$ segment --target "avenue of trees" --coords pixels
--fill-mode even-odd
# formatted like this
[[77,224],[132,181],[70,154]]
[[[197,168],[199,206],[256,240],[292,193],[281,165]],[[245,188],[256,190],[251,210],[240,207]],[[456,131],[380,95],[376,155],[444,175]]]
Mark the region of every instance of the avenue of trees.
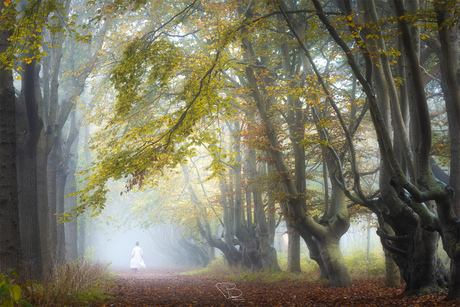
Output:
[[[240,265],[253,270],[280,270],[274,244],[276,227],[285,222],[288,230],[288,271],[300,272],[300,248],[304,244],[331,287],[345,287],[353,284],[339,245],[352,220],[373,212],[386,259],[386,286],[397,286],[402,278],[406,284],[404,296],[426,295],[449,288],[447,299],[460,301],[460,134],[459,45],[460,5],[454,0],[322,0],[138,1],[6,1],[0,3],[2,14],[0,33],[0,156],[0,271],[22,266],[23,272],[40,279],[60,264],[83,255],[91,222],[105,209],[122,211],[124,225],[151,229],[156,225],[181,225],[166,235],[153,232],[151,236],[178,254],[185,250],[197,265],[208,265],[217,248],[230,265]],[[144,199],[133,199],[129,207],[115,202],[112,193],[129,195],[138,190],[146,191]],[[447,268],[438,257],[438,244],[442,246],[451,261]]]

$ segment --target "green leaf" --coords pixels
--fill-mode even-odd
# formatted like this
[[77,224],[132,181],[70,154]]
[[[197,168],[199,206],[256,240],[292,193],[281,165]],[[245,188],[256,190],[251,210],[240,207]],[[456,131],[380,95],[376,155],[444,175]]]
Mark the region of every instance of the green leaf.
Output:
[[19,300],[18,303],[20,306],[31,307],[33,307],[33,305],[28,302],[24,300]]
[[13,298],[16,302],[17,301],[21,298],[21,290],[19,286],[18,285],[14,285],[12,288]]

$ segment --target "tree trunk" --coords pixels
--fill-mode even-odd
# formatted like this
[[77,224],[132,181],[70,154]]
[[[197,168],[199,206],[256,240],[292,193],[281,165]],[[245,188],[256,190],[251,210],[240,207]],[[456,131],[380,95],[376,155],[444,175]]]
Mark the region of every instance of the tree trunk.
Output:
[[[74,111],[70,115],[70,126],[68,135],[65,141],[61,140],[62,132],[56,130],[55,143],[54,147],[57,147],[57,154],[54,160],[55,166],[56,178],[55,182],[56,188],[56,212],[57,234],[57,260],[62,263],[64,263],[66,259],[66,237],[67,237],[65,224],[57,221],[65,211],[67,179],[70,171],[75,172],[76,170],[76,162],[79,127],[76,122],[76,115]],[[75,258],[76,254],[75,252],[73,256]],[[70,170],[71,165],[74,167]],[[73,179],[74,177],[74,173],[72,173]]]
[[57,153],[58,147],[53,145],[48,155],[47,160],[47,173],[48,189],[47,189],[49,204],[49,218],[48,216],[49,224],[49,231],[50,243],[52,254],[54,259],[57,259],[58,231],[56,204],[57,202],[57,190],[56,184],[58,175],[56,169],[56,165]]
[[438,269],[437,256],[436,258],[438,237],[437,233],[426,231],[418,228],[415,232],[414,236],[408,246],[407,257],[400,268],[403,277],[406,282],[406,287],[402,295],[405,296],[422,296],[440,292],[441,290],[438,284],[438,278],[437,273]]
[[392,253],[385,248],[383,248],[385,260],[385,286],[388,287],[399,287],[401,284],[401,277],[399,268],[393,259],[392,254]]
[[[72,222],[64,223],[65,229],[65,238],[66,248],[65,253],[68,260],[76,260],[78,257],[78,238],[77,219],[73,217]],[[68,172],[69,172],[66,183],[65,192],[66,195],[71,194],[76,192],[76,180],[75,176],[78,160],[78,137],[72,146],[71,153],[68,159]],[[70,196],[65,198],[64,203],[66,212],[70,212],[73,208],[77,206],[77,199],[75,196]]]
[[297,231],[288,225],[287,227],[288,233],[288,242],[287,265],[287,269],[289,272],[296,273],[300,273],[301,271],[300,260],[300,236]]
[[442,80],[441,85],[445,97],[451,144],[451,166],[449,184],[451,188],[449,201],[437,202],[437,208],[442,227],[443,246],[451,260],[449,293],[446,298],[448,300],[460,300],[460,222],[458,218],[460,215],[460,193],[452,193],[460,190],[460,159],[458,159],[460,152],[460,88],[459,47],[459,34],[460,30],[458,26],[448,27],[445,23],[448,19],[453,17],[452,14],[447,12],[447,5],[456,3],[447,1],[437,4],[437,19],[442,53],[441,60],[441,74]]
[[269,229],[267,223],[266,217],[263,206],[260,191],[254,194],[254,200],[255,198],[254,207],[255,215],[257,215],[258,224],[256,230],[256,237],[258,241],[258,251],[262,270],[270,269],[276,271],[281,271],[278,263],[276,249],[270,244],[269,235]]
[[83,214],[78,217],[76,223],[77,221],[78,237],[78,248],[77,246],[78,253],[78,257],[84,258],[83,257],[85,256],[87,248],[87,230],[88,224],[86,220],[86,216],[87,215]]
[[58,220],[65,211],[64,207],[66,182],[68,174],[67,164],[62,155],[62,149],[60,149],[55,162],[57,170],[56,171],[56,204],[55,202],[56,210],[56,214],[53,219],[56,224],[57,235],[56,240],[56,261],[60,264],[66,263],[65,262],[66,257],[65,252],[65,227],[63,223],[59,223]]
[[[53,273],[54,259],[53,246],[50,233],[54,222],[52,218],[50,218],[50,209],[54,204],[53,200],[50,202],[48,190],[48,182],[47,159],[49,151],[46,141],[47,136],[43,129],[37,146],[37,199],[39,211],[40,224],[41,244],[43,267],[45,273]],[[55,218],[54,214],[52,217]]]
[[41,253],[40,232],[37,193],[37,144],[42,128],[42,122],[38,115],[38,109],[35,84],[36,80],[36,61],[34,60],[29,64],[25,64],[25,68],[23,82],[23,89],[25,106],[18,106],[17,113],[17,125],[18,139],[23,141],[18,147],[17,161],[18,169],[19,199],[20,226],[21,232],[21,241],[26,267],[32,278],[41,279],[43,275],[42,258]]
[[254,201],[254,215],[257,225],[255,233],[255,237],[246,247],[251,255],[250,259],[254,261],[251,266],[251,269],[258,270],[256,269],[262,270],[269,269],[277,271],[280,270],[277,259],[276,250],[270,243],[269,236],[269,227],[263,205],[261,188],[257,181],[260,173],[265,173],[265,169],[263,172],[259,172],[256,167],[256,159],[254,151],[251,150],[248,155],[249,164],[249,178]]
[[267,219],[268,225],[268,236],[269,242],[271,246],[274,246],[275,242],[276,226],[277,228],[275,214],[276,210],[275,205],[275,200],[270,190],[268,193]]
[[317,241],[318,246],[324,265],[329,277],[329,286],[334,287],[342,287],[347,286],[353,284],[350,276],[344,259],[339,245],[340,239],[335,238],[332,234],[329,234],[324,241]]
[[317,244],[310,233],[302,236],[308,248],[310,256],[310,259],[314,260],[317,264],[320,270],[320,274],[319,278],[322,279],[328,280],[329,278],[328,273],[326,269],[326,267],[321,256],[321,254]]
[[242,262],[244,263],[243,255],[241,251],[236,248],[234,244],[234,232],[232,226],[231,219],[232,221],[231,213],[231,209],[227,198],[228,192],[225,180],[223,178],[219,181],[219,185],[221,193],[223,212],[224,240],[227,246],[228,250],[228,259],[231,264],[238,264]]
[[[18,203],[18,189],[16,159],[16,128],[15,105],[15,95],[12,71],[0,68],[0,170],[0,272],[6,272],[10,269],[18,269],[22,260],[22,253],[20,237],[20,227]],[[0,30],[0,54],[4,53],[9,45],[8,38],[12,35],[10,31]],[[4,8],[4,4],[0,2],[0,10]]]
[[[383,247],[384,254],[385,260],[385,286],[388,287],[399,287],[401,284],[401,276],[399,268],[395,262],[392,256],[392,253],[387,249]],[[386,228],[390,230],[389,234],[391,235],[395,235],[394,232],[388,224]]]

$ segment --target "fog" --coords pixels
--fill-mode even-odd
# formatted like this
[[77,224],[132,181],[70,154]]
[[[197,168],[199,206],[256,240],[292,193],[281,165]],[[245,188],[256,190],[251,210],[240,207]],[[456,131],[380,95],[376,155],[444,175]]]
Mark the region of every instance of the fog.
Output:
[[106,263],[110,263],[111,267],[119,269],[128,269],[130,265],[131,253],[136,243],[139,242],[139,246],[143,249],[144,257],[144,261],[147,267],[170,266],[175,265],[174,261],[170,258],[165,257],[161,255],[161,247],[155,245],[147,231],[141,229],[127,230],[120,230],[113,226],[111,227],[106,227],[103,229],[97,229],[93,235],[92,245],[93,247],[89,256],[98,262]]
[[[179,240],[185,236],[182,228],[175,225],[153,225],[146,229],[139,227],[124,227],[118,222],[107,223],[103,221],[108,217],[100,216],[99,223],[95,222],[92,226],[91,234],[88,243],[87,257],[97,262],[110,264],[111,268],[119,270],[129,269],[132,250],[137,242],[143,250],[145,263],[147,268],[160,267],[167,267],[193,264],[187,261],[186,251],[182,249]],[[350,230],[340,239],[340,247],[345,255],[360,250],[373,250],[378,254],[383,254],[379,239],[375,232],[375,227],[369,228],[368,222],[358,221],[358,223],[350,225]],[[276,230],[274,246],[278,252],[287,254],[288,238],[285,224],[283,221]],[[302,241],[303,257],[308,257],[308,251]],[[214,252],[216,257],[220,257],[220,252],[216,248]],[[128,203],[124,203],[124,208],[129,207]],[[107,211],[114,208],[109,205]],[[117,218],[113,219],[121,221]]]

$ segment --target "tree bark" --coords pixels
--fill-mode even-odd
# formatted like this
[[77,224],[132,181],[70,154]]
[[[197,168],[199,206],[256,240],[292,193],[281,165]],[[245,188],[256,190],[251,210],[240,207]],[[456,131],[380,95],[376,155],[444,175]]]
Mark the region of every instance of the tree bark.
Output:
[[[77,219],[73,218],[71,222],[65,224],[65,243],[66,245],[65,252],[67,259],[73,261],[77,260],[78,256],[78,236]],[[67,177],[65,191],[65,195],[71,194],[76,192],[76,172],[78,160],[78,136],[70,146],[70,150],[68,156],[68,171],[69,175]],[[70,212],[73,208],[77,206],[77,198],[74,196],[70,196],[65,198],[64,203],[64,208],[66,212]]]
[[[12,71],[0,67],[0,173],[0,272],[6,272],[11,269],[19,270],[19,266],[23,259],[22,254],[20,235],[20,229],[17,173],[16,156],[16,128],[15,105],[15,95]],[[0,30],[0,54],[5,53],[10,44],[8,38],[12,35],[11,31]],[[0,2],[0,10],[4,9],[4,4]]]
[[23,140],[18,147],[17,161],[18,169],[19,197],[19,208],[20,218],[21,240],[26,268],[31,277],[40,280],[43,276],[43,270],[40,240],[41,240],[40,232],[37,195],[37,144],[43,124],[38,114],[37,96],[36,89],[36,61],[32,60],[31,64],[25,64],[25,68],[22,87],[25,106],[18,106],[17,129],[19,140]]
[[288,242],[287,265],[287,269],[289,272],[296,273],[300,273],[301,271],[300,260],[300,236],[297,231],[288,225],[287,227],[288,233]]
[[323,240],[318,242],[318,245],[322,260],[329,278],[329,285],[332,287],[342,287],[345,285],[351,285],[352,281],[346,264],[340,249],[340,238],[336,238],[334,235],[329,233]]
[[[395,262],[393,258],[392,253],[387,249],[383,247],[382,247],[384,252],[385,260],[385,286],[388,287],[399,287],[401,284],[401,276],[399,268]],[[388,224],[387,229],[390,229],[391,232],[388,233],[391,235],[395,235],[393,230],[391,229],[389,225]]]

